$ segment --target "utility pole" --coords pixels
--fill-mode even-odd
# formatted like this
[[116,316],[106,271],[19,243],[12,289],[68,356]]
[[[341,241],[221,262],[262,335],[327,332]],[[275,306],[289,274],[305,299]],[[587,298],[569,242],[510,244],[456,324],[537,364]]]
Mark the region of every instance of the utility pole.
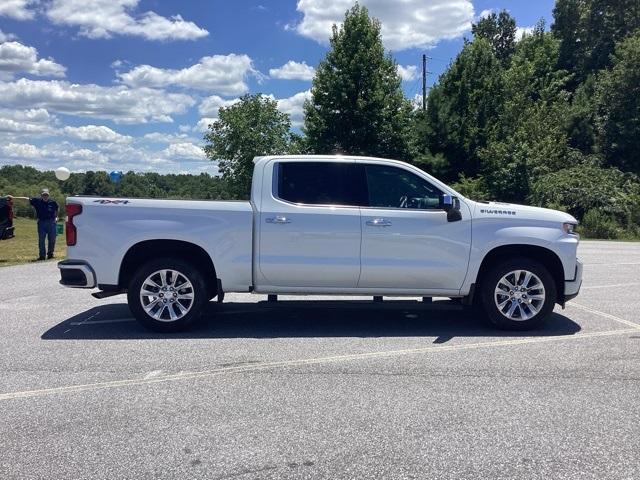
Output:
[[427,62],[427,58],[426,54],[423,54],[422,59],[422,110],[426,112],[426,76],[427,72],[426,68]]

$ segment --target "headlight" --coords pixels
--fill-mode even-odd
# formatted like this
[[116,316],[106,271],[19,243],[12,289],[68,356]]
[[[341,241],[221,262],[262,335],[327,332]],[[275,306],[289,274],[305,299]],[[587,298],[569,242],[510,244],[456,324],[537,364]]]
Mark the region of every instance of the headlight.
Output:
[[573,235],[577,235],[574,230],[577,225],[576,223],[566,222],[562,224],[563,229],[565,233]]

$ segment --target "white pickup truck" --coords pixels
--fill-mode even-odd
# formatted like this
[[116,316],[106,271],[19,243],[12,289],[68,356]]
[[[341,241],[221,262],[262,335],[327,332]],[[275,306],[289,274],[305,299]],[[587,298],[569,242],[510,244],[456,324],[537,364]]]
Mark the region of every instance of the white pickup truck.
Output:
[[452,297],[460,299],[463,305],[477,306],[492,323],[500,328],[527,329],[540,325],[554,308],[579,294],[583,266],[576,256],[579,237],[574,231],[577,221],[569,214],[548,209],[500,203],[473,202],[413,165],[394,160],[344,156],[272,156],[255,158],[251,201],[197,201],[78,197],[67,198],[67,259],[58,264],[63,286],[100,289],[96,298],[127,292],[130,309],[143,326],[159,331],[181,330],[199,317],[207,303],[217,296],[220,302],[226,292],[251,292],[270,295],[325,294],[384,296]]

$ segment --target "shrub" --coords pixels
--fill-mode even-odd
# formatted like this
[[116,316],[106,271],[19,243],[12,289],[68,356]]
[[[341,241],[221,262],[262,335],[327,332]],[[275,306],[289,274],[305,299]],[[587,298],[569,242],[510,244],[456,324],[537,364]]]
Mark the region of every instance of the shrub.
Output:
[[591,209],[584,216],[580,227],[580,231],[585,237],[603,239],[615,239],[620,237],[621,232],[615,219],[610,215],[598,209]]
[[485,181],[483,177],[474,177],[476,178],[467,177],[463,174],[461,174],[458,181],[452,185],[452,187],[466,197],[476,201],[491,200],[492,198],[489,192]]
[[566,206],[567,211],[580,220],[588,212],[595,209],[608,214],[620,224],[626,226],[633,223],[637,208],[634,204],[634,199],[638,198],[640,187],[637,176],[628,173],[624,173],[615,168],[603,168],[599,166],[587,163],[565,169],[542,176],[534,183],[530,197],[531,203],[541,206],[554,206],[561,205]]

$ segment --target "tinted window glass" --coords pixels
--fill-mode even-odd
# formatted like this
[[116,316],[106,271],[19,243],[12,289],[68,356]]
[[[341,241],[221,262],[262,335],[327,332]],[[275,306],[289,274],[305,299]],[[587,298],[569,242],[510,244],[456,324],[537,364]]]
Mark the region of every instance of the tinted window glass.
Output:
[[440,201],[442,192],[425,180],[410,172],[399,168],[380,165],[366,165],[366,172],[369,200],[369,206],[375,207],[392,208],[425,209],[440,209]]
[[281,199],[295,203],[318,205],[346,205],[355,206],[362,205],[366,202],[365,180],[361,168],[352,163],[324,162],[279,162],[277,168],[277,196]]

